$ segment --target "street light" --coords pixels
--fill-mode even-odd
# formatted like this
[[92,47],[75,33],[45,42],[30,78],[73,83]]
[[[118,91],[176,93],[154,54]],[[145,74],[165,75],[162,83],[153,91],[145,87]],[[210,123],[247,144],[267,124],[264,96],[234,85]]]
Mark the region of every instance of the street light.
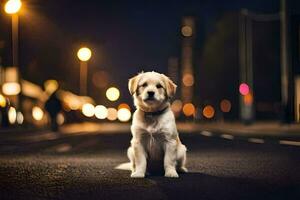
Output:
[[[4,9],[7,14],[11,15],[12,23],[12,64],[17,70],[18,77],[16,81],[16,83],[7,83],[11,85],[6,85],[6,88],[11,89],[15,89],[15,95],[17,95],[18,95],[21,89],[19,82],[20,78],[18,70],[18,54],[19,48],[18,50],[19,42],[19,17],[18,13],[20,10],[22,6],[22,4],[21,0],[8,0],[5,5]],[[15,102],[17,109],[19,106],[19,97],[17,96],[15,98],[16,104]]]
[[6,13],[11,15],[12,17],[12,46],[13,62],[13,66],[18,66],[18,30],[19,18],[18,13],[20,10],[22,6],[22,4],[21,0],[9,0],[5,5],[4,9]]
[[77,57],[79,58],[80,62],[80,94],[83,95],[87,95],[87,62],[91,57],[92,53],[90,49],[86,47],[83,47],[79,49],[77,53]]
[[8,2],[6,3],[4,8],[6,13],[11,14],[16,14],[20,9],[22,5],[22,2],[19,0],[8,0],[10,1],[6,1]]

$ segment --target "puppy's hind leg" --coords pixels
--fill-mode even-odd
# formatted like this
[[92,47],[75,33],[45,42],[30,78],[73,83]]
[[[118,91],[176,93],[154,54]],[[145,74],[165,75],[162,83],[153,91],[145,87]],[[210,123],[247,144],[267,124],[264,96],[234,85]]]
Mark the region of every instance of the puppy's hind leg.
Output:
[[177,153],[177,170],[182,173],[187,173],[188,171],[185,165],[186,165],[186,153],[187,149],[186,149],[185,145],[181,144],[178,146]]
[[135,160],[134,156],[133,147],[130,146],[127,151],[127,155],[130,161],[131,167],[131,172],[134,173],[135,171]]

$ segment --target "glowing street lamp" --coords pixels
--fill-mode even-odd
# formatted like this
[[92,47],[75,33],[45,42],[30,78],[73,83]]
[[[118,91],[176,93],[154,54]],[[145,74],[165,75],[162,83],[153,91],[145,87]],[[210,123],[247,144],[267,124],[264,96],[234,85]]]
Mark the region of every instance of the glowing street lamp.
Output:
[[87,95],[87,62],[91,57],[92,53],[90,49],[86,47],[83,47],[79,49],[77,53],[77,56],[80,61],[80,94],[83,95]]
[[9,0],[5,5],[4,9],[7,14],[16,14],[21,9],[22,3],[20,0]]

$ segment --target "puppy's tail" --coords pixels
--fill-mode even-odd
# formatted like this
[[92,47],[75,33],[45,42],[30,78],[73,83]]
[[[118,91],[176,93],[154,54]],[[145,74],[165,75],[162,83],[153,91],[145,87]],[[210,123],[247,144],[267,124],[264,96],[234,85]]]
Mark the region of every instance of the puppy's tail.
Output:
[[130,172],[131,168],[131,165],[133,165],[129,162],[125,163],[123,163],[118,165],[118,166],[115,167],[115,169],[124,170],[129,170]]

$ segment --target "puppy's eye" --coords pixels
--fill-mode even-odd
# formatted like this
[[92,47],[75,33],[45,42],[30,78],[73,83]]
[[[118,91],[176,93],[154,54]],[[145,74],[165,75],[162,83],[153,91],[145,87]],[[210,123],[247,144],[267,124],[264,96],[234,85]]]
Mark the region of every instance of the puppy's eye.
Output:
[[162,86],[161,84],[157,84],[156,86],[158,89],[163,87]]
[[147,83],[143,83],[142,86],[143,87],[147,87],[149,85]]

